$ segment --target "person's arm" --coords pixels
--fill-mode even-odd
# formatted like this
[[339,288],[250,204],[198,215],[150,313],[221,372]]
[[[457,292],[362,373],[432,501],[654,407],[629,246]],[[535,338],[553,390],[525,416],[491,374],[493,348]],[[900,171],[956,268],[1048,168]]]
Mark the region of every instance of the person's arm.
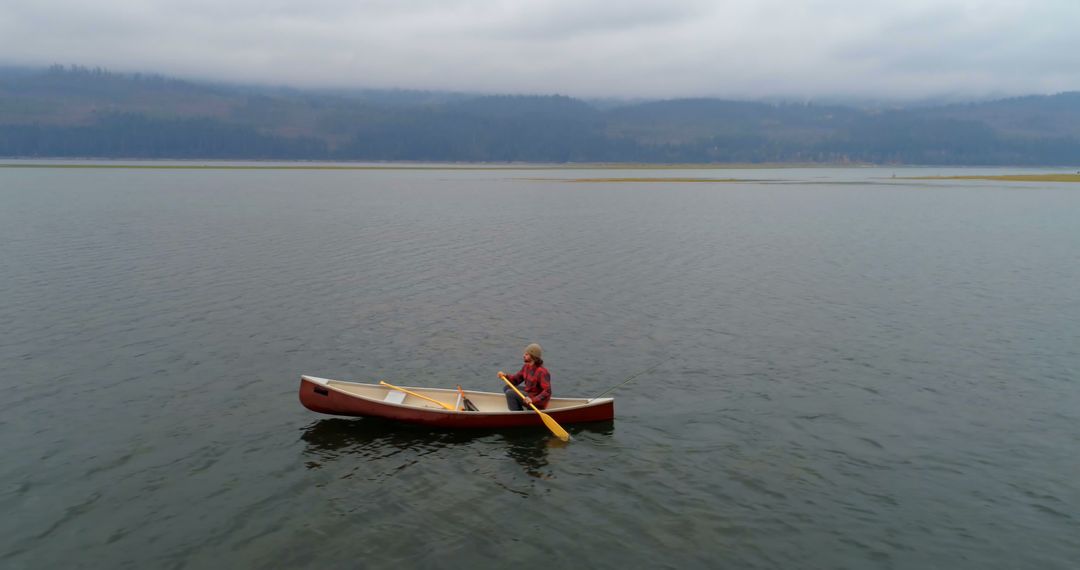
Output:
[[542,391],[532,398],[534,402],[538,401],[543,402],[550,398],[552,393],[549,372],[545,369],[541,369],[539,375],[539,383]]
[[521,384],[524,380],[524,375],[525,367],[523,366],[518,372],[512,375],[507,375],[507,379],[514,385],[517,386]]

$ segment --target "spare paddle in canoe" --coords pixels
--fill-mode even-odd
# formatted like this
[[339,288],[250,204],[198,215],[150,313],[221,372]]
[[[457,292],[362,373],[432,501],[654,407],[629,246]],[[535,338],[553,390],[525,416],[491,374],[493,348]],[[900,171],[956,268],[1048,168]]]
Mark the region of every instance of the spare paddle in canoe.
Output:
[[414,392],[409,390],[392,385],[384,381],[380,381],[380,384],[416,397],[425,400],[435,403],[450,411],[455,411],[454,406]]
[[468,411],[478,411],[478,409],[473,402],[466,397],[464,392],[461,386],[457,384],[457,388],[462,400],[463,404],[463,410]]

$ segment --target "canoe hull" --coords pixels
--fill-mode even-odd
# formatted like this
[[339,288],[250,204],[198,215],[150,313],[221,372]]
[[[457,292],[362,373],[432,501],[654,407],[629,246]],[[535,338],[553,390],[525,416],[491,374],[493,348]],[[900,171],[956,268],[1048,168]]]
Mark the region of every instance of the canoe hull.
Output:
[[[376,397],[382,393],[390,393],[388,389],[375,385],[344,382],[306,376],[302,376],[299,389],[299,400],[306,408],[315,412],[339,416],[360,417],[374,417],[443,429],[496,429],[544,425],[539,415],[532,411],[513,412],[505,409],[505,399],[501,393],[468,392],[468,398],[483,403],[480,411],[468,411],[448,410],[422,401],[395,403],[382,400]],[[592,400],[554,398],[544,412],[562,425],[591,422],[610,421],[614,419],[614,405],[612,397]],[[422,391],[441,400],[452,400],[450,391],[405,387],[411,391]],[[503,401],[503,410],[493,410],[493,402]]]

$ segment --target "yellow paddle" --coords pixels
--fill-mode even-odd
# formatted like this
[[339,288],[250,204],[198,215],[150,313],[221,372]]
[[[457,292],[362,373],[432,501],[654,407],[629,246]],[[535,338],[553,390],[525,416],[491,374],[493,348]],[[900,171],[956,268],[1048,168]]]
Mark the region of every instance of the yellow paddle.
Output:
[[429,397],[424,396],[406,389],[395,386],[380,380],[380,384],[399,391],[437,404],[448,410],[455,411],[454,406],[442,402]]
[[[570,440],[570,434],[558,424],[555,420],[545,413],[540,411],[537,407],[530,402],[529,405],[541,418],[544,423],[552,433],[564,442]],[[511,387],[524,402],[525,397],[507,378],[504,374],[498,375],[507,385]]]

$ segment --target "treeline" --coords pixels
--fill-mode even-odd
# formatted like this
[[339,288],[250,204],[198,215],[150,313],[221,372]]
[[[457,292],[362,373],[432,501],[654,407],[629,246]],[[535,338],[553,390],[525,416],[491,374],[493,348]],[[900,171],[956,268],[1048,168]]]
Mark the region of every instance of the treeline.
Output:
[[0,155],[20,157],[189,158],[298,159],[319,159],[328,156],[325,142],[314,138],[282,137],[263,134],[251,128],[216,120],[200,118],[186,119],[153,119],[138,115],[117,114],[104,116],[93,124],[81,126],[36,125],[0,125]]
[[564,96],[473,96],[457,93],[406,91],[312,91],[199,84],[152,75],[123,75],[99,69],[54,67],[44,70],[0,70],[0,157],[191,158],[248,159],[578,162],[791,162],[966,165],[1080,165],[1080,93],[1038,96],[971,104],[888,110],[812,104],[778,104],[700,99],[599,106]]

